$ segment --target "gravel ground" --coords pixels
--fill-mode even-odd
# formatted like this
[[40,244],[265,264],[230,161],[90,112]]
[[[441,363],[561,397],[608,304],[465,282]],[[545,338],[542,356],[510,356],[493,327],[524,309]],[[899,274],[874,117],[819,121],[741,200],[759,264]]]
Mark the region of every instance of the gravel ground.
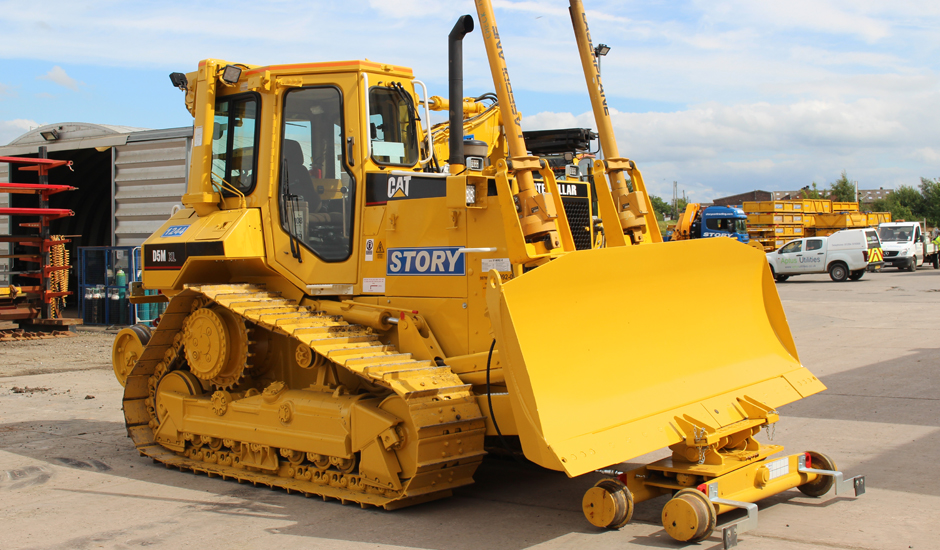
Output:
[[[0,342],[0,378],[6,377],[99,369],[111,369],[111,346],[115,334],[101,332],[78,331],[75,336],[50,339],[21,341],[17,342]],[[0,389],[6,385],[0,379]]]

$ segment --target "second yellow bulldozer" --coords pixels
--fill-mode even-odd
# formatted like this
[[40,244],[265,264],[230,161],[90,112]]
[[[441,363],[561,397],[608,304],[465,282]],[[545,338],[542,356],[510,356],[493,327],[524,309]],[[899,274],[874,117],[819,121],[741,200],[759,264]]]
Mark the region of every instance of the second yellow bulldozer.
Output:
[[[666,531],[679,540],[702,540],[715,528],[717,514],[793,487],[822,495],[840,475],[823,455],[802,453],[770,459],[783,448],[757,442],[755,435],[778,420],[777,408],[825,389],[800,362],[764,255],[720,238],[663,245],[636,164],[617,155],[610,125],[598,122],[607,160],[595,162],[598,199],[607,248],[577,250],[554,175],[545,161],[527,153],[491,6],[478,0],[477,12],[494,78],[502,125],[486,152],[463,150],[462,37],[475,28],[471,16],[462,16],[450,33],[449,157],[436,159],[427,112],[432,100],[408,68],[366,61],[257,66],[205,59],[194,73],[170,75],[194,117],[193,153],[184,207],[143,244],[143,286],[162,293],[133,299],[169,301],[154,329],[139,326],[121,331],[114,343],[114,372],[125,388],[124,409],[129,434],[140,453],[170,466],[388,510],[441,498],[471,482],[489,435],[517,444],[528,461],[571,475],[616,470],[583,497],[586,517],[600,527],[619,527],[629,521],[635,502],[678,490],[663,512]],[[674,309],[692,303],[704,310],[735,304],[735,314],[681,335],[669,330]],[[603,97],[580,2],[572,2],[572,15],[593,99]],[[630,472],[616,472],[618,463],[669,446],[672,457]],[[722,269],[707,268],[718,255]]]

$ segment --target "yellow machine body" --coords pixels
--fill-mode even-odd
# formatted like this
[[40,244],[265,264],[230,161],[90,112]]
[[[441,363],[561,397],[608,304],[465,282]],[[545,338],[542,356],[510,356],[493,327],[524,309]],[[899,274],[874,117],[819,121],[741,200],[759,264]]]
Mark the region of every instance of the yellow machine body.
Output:
[[[707,480],[780,450],[754,442],[752,435],[778,419],[775,408],[825,389],[800,363],[764,256],[717,238],[663,245],[636,164],[619,156],[595,164],[595,174],[611,176],[616,186],[600,185],[601,218],[611,234],[605,249],[577,250],[559,183],[545,162],[526,153],[489,3],[479,0],[478,10],[496,82],[501,126],[486,117],[476,120],[491,132],[488,167],[451,174],[429,171],[436,147],[418,107],[432,100],[417,92],[410,69],[365,61],[256,67],[206,59],[195,73],[177,77],[195,121],[191,170],[182,209],[143,244],[143,283],[170,301],[156,328],[122,332],[115,345],[115,374],[125,387],[124,406],[129,433],[141,453],[172,466],[363,504],[393,508],[440,498],[469,482],[483,455],[485,435],[517,437],[528,460],[575,477],[669,445],[676,463]],[[694,331],[669,331],[674,310],[695,304],[706,318]],[[465,120],[488,112],[469,105]]]

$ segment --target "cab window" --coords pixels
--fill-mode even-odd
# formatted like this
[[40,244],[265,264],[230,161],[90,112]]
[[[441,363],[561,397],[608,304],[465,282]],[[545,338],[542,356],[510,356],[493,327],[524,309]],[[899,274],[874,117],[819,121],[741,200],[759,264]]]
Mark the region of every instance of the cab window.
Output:
[[355,189],[355,178],[346,168],[341,91],[331,86],[293,89],[285,95],[280,162],[279,201],[281,226],[295,239],[291,247],[293,253],[300,258],[299,245],[304,246],[325,261],[339,261],[347,259],[351,255],[352,234],[352,207]]
[[377,164],[407,166],[412,166],[418,161],[418,152],[415,109],[412,98],[406,91],[391,87],[373,87],[369,93],[369,127],[372,158]]
[[800,252],[802,248],[802,241],[795,241],[790,243],[789,243],[780,249],[780,253],[784,254],[791,253]]
[[253,94],[222,98],[217,101],[212,139],[212,184],[221,190],[224,195],[231,196],[236,194],[231,187],[246,195],[253,190],[256,178],[256,149],[259,127],[256,123],[258,116],[258,98]]
[[811,239],[806,241],[806,251],[818,250],[822,248],[822,239]]

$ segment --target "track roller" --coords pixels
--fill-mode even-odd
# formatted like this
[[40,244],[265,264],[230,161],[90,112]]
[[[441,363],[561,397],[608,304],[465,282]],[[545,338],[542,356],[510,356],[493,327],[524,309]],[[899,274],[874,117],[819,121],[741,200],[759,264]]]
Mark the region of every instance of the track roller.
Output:
[[684,542],[698,542],[707,538],[712,534],[717,522],[717,513],[714,506],[703,493],[695,489],[681,489],[664,507],[662,513],[662,522],[665,529],[672,538]]
[[616,479],[602,479],[586,492],[582,500],[582,509],[589,522],[598,527],[612,529],[619,529],[625,525],[631,520],[634,510],[634,501],[632,493],[622,482]]

